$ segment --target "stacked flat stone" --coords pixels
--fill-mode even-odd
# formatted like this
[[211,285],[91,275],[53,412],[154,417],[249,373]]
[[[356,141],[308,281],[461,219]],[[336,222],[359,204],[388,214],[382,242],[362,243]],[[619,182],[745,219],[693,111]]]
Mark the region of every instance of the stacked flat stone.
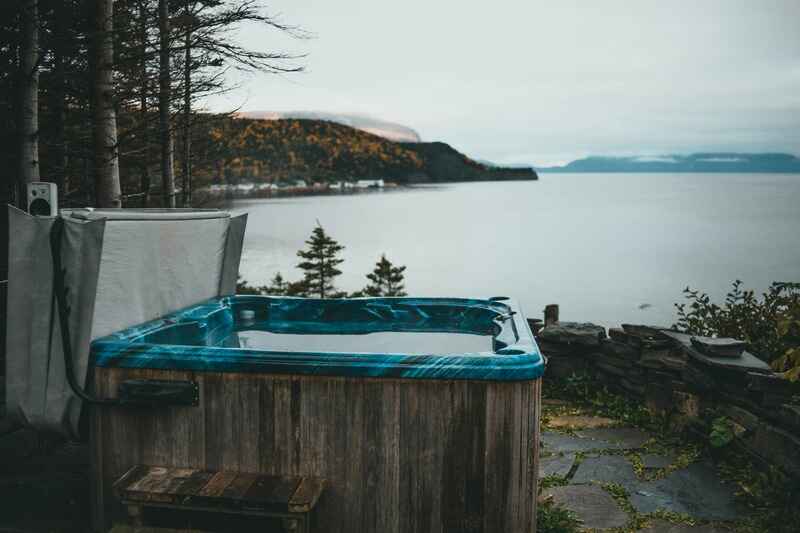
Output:
[[606,339],[606,332],[604,327],[589,323],[567,322],[560,322],[545,327],[539,331],[537,341],[542,351],[548,358],[547,370],[553,377],[562,378],[586,372],[594,366],[593,362],[600,352],[601,342]]
[[698,351],[692,342],[692,336],[658,327],[626,324],[606,331],[602,326],[589,323],[559,322],[543,328],[538,332],[537,341],[549,362],[545,376],[545,390],[547,378],[564,378],[585,373],[612,390],[641,401],[652,413],[667,417],[674,430],[690,432],[705,438],[709,432],[709,421],[721,415],[727,417],[735,435],[735,444],[763,463],[777,466],[791,475],[800,477],[800,406],[792,402],[792,396],[800,393],[796,384],[790,383],[774,373],[767,364],[745,350],[739,357],[713,357]]

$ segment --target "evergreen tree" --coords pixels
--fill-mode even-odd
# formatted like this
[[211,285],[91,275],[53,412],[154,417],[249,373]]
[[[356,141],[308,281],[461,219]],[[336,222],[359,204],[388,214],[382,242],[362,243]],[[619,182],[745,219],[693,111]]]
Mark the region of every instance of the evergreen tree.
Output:
[[301,282],[303,290],[303,296],[313,296],[321,298],[330,298],[343,297],[342,293],[335,290],[333,279],[342,273],[337,267],[344,261],[338,255],[344,247],[327,235],[322,226],[318,223],[307,243],[307,249],[298,251],[297,255],[303,260],[296,266],[305,272]]
[[236,293],[242,295],[259,295],[263,294],[266,287],[262,287],[249,285],[247,281],[240,276],[238,276],[237,280],[237,284]]
[[281,296],[286,295],[289,288],[290,283],[286,281],[283,277],[279,271],[273,278],[270,283],[266,288],[266,294],[276,296]]
[[371,282],[363,291],[366,295],[373,296],[385,296],[389,297],[398,296],[406,296],[404,284],[404,272],[407,266],[395,266],[382,254],[380,260],[376,263],[374,271],[366,276]]

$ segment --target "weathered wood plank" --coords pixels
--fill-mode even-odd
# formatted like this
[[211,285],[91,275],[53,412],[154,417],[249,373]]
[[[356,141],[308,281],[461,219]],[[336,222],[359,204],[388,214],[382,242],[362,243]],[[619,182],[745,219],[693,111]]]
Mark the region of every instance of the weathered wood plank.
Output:
[[420,406],[418,397],[409,387],[400,387],[400,403],[401,407],[400,422],[400,433],[402,437],[399,450],[400,460],[400,503],[399,508],[400,532],[416,533],[419,529],[416,522],[416,517],[419,513],[417,497],[418,493],[417,478],[420,474],[416,460],[419,436],[416,430],[415,420],[419,415]]
[[235,479],[237,473],[228,471],[228,472],[220,471],[222,472],[216,472],[210,480],[197,492],[197,496],[204,497],[217,497],[221,496],[230,483]]
[[275,399],[276,382],[272,380],[259,380],[258,387],[258,400],[257,407],[250,407],[258,415],[257,424],[258,464],[254,471],[269,474],[276,474],[275,466],[281,463],[277,460],[276,447],[276,432]]
[[300,483],[300,478],[294,477],[266,476],[257,476],[257,477],[247,491],[240,499],[249,505],[280,505],[285,506],[288,510],[288,504],[292,496]]
[[236,394],[231,394],[230,401],[226,404],[229,408],[228,417],[230,425],[230,434],[232,439],[225,448],[231,452],[225,455],[225,468],[233,468],[240,471],[254,472],[258,470],[259,464],[258,436],[259,414],[259,378],[255,375],[226,374],[225,389],[235,390]]
[[115,491],[119,492],[126,489],[132,484],[137,482],[147,475],[150,470],[150,467],[143,465],[134,465],[121,477],[112,484]]
[[339,407],[342,411],[337,414],[348,441],[346,445],[346,466],[343,478],[347,480],[343,515],[346,530],[353,531],[360,530],[361,519],[366,501],[361,486],[363,479],[366,474],[362,459],[365,442],[363,431],[365,405],[363,393],[364,382],[347,382],[344,391],[344,401]]
[[236,501],[242,500],[259,477],[257,474],[247,473],[237,473],[235,478],[225,487],[220,495],[221,500]]
[[[348,448],[350,438],[345,431],[331,430],[326,433],[324,446],[326,461],[325,478],[343,480],[329,484],[325,497],[319,504],[317,510],[318,516],[325,517],[325,527],[332,531],[346,531],[347,523],[343,511],[349,492],[348,487],[352,485],[347,478],[347,464],[353,459],[349,454],[341,452]],[[345,422],[346,412],[345,400],[346,396],[345,391],[348,385],[344,379],[334,379],[327,382],[325,392],[329,404],[323,416],[331,428],[341,428]]]
[[288,503],[288,508],[290,512],[297,513],[305,513],[313,509],[325,488],[326,483],[325,479],[306,477],[301,480],[294,493],[291,497]]
[[202,488],[206,486],[215,473],[208,471],[196,471],[188,477],[180,486],[175,489],[176,494],[182,497],[189,497],[196,496]]
[[482,517],[484,505],[483,479],[485,470],[484,460],[486,405],[486,388],[478,384],[470,384],[465,387],[451,386],[450,399],[451,413],[445,446],[442,485],[443,524],[445,531],[482,531]]
[[227,429],[228,413],[225,405],[230,393],[225,388],[222,375],[217,373],[208,373],[203,378],[203,385],[201,393],[201,400],[204,410],[204,445],[207,468],[213,470],[222,470],[225,463],[224,456],[226,447],[231,445],[234,437]]
[[360,489],[362,495],[374,495],[369,505],[364,505],[361,517],[361,531],[395,531],[399,525],[396,511],[399,497],[397,487],[399,472],[399,405],[397,401],[397,388],[391,385],[372,382],[364,384],[363,394],[364,402],[368,408],[364,409],[362,431],[364,443],[361,460],[364,472]]

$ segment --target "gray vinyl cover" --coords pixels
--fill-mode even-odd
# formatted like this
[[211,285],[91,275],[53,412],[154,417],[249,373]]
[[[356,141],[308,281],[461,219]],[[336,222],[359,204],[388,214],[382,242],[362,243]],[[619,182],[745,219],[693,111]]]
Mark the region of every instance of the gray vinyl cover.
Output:
[[[233,217],[223,210],[185,210],[79,209],[62,211],[60,215],[64,222],[61,246],[62,263],[65,270],[73,360],[77,381],[85,387],[89,363],[89,348],[92,340],[214,297],[235,293],[247,215]],[[8,415],[36,429],[77,437],[82,402],[75,397],[65,377],[63,352],[53,285],[53,264],[49,239],[55,217],[34,217],[9,205],[9,270],[7,328],[6,397]]]

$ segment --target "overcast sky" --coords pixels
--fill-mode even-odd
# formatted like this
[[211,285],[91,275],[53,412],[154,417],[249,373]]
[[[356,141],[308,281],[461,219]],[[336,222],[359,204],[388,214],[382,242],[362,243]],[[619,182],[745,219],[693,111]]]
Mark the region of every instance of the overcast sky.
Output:
[[212,111],[230,109],[283,111],[298,110],[363,113],[411,126],[426,140],[443,140],[472,156],[502,163],[552,164],[591,154],[608,155],[682,153],[697,151],[786,151],[800,154],[800,0],[660,0],[580,1],[500,0],[478,2],[466,0],[276,0],[266,4],[270,13],[280,13],[283,22],[299,25],[314,35],[313,39],[298,42],[250,25],[239,32],[239,40],[248,47],[308,54],[305,73],[280,77],[261,74],[242,79],[242,88],[207,102]]

